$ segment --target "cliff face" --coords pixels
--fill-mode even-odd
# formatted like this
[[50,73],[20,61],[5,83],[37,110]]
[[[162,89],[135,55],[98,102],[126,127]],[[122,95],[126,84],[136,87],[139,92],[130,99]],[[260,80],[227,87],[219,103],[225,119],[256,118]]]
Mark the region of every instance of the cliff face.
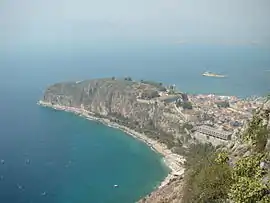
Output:
[[170,182],[169,184],[162,188],[153,192],[146,197],[139,201],[139,203],[181,203],[182,195],[183,180],[180,178],[176,178],[176,179]]
[[[255,144],[257,143],[253,141],[259,139],[259,135],[261,134],[260,130],[266,129],[270,130],[270,101],[267,101],[261,108],[257,109],[257,110],[253,116],[252,120],[246,123],[244,127],[242,128],[237,136],[235,141],[227,145],[224,149],[230,152],[235,159],[248,156],[251,154],[252,150],[252,145],[257,145]],[[262,149],[263,148],[266,152],[270,153],[270,140],[269,131],[268,133],[268,137],[266,134],[266,139],[265,144],[262,139],[258,141],[263,143]]]
[[153,85],[129,81],[124,80],[104,79],[99,79],[95,80],[90,80],[86,81],[61,83],[50,86],[45,92],[43,100],[50,103],[73,107],[84,107],[84,109],[94,113],[98,116],[103,116],[114,119],[121,123],[139,131],[143,131],[147,134],[151,135],[165,143],[173,142],[175,136],[179,130],[179,125],[182,121],[182,118],[178,116],[167,106],[160,102],[155,102],[147,103],[147,100],[138,99],[136,97],[156,95],[158,92],[159,88]]

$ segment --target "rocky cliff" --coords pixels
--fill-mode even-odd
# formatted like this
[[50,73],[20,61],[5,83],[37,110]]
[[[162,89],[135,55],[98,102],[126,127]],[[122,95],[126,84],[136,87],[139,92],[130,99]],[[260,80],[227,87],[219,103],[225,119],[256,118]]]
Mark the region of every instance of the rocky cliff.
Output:
[[[270,102],[267,102],[263,107],[258,110],[251,121],[236,135],[236,139],[227,145],[207,154],[204,148],[200,152],[195,145],[195,152],[187,162],[188,169],[184,177],[177,177],[164,187],[152,193],[147,197],[139,202],[144,203],[203,202],[223,202],[248,203],[259,202],[263,203],[270,202],[270,157],[269,153],[270,149],[269,131],[270,123]],[[160,86],[138,82],[134,82],[129,80],[109,78],[110,79],[103,79],[61,83],[50,86],[45,92],[43,101],[53,104],[57,104],[65,106],[81,108],[93,113],[98,117],[105,117],[140,132],[144,132],[148,136],[166,144],[170,147],[176,146],[183,129],[180,128],[184,122],[175,110],[172,104],[166,104],[155,98],[161,90]],[[202,151],[204,155],[200,155]]]
[[184,183],[182,178],[178,177],[173,180],[167,185],[164,187],[158,190],[154,191],[146,197],[139,201],[139,203],[181,203],[182,195],[183,197],[182,188]]
[[[97,116],[105,117],[116,120],[115,121],[144,133],[168,145],[173,145],[176,135],[179,134],[180,124],[184,122],[181,117],[176,113],[174,112],[170,105],[164,105],[164,103],[157,101],[149,100],[149,98],[156,96],[161,89],[161,86],[147,84],[140,82],[135,82],[123,79],[118,79],[111,78],[107,79],[100,79],[72,82],[59,83],[51,86],[45,91],[43,101],[56,104],[73,107],[84,108],[84,109],[93,113]],[[146,99],[137,99],[139,98],[148,98]]]

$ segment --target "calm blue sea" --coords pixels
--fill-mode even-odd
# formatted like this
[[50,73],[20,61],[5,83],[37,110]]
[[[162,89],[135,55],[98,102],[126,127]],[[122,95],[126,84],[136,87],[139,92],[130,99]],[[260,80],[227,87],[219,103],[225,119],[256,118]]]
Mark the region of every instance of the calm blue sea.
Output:
[[[0,203],[7,203],[127,203],[131,203],[148,193],[165,177],[168,171],[161,162],[160,157],[153,152],[145,145],[121,132],[64,112],[59,112],[37,106],[36,102],[42,95],[44,89],[51,83],[68,80],[77,80],[100,77],[113,76],[131,76],[136,79],[149,79],[161,81],[166,84],[173,83],[181,90],[194,93],[214,93],[243,96],[255,95],[263,95],[270,91],[270,72],[265,70],[270,70],[270,49],[255,47],[168,45],[139,45],[130,46],[115,46],[80,48],[68,47],[62,50],[26,50],[17,52],[4,50],[0,56],[0,159],[5,161],[0,162]],[[201,77],[203,71],[212,71],[230,76],[223,79]],[[120,188],[113,188],[114,184],[118,184]]]

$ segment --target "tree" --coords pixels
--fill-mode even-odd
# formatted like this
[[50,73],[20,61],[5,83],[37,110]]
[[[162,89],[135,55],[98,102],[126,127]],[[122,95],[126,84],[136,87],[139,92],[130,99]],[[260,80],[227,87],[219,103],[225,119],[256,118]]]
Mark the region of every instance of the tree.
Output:
[[232,181],[231,176],[231,170],[227,164],[212,164],[209,166],[207,166],[202,169],[198,175],[195,180],[197,182],[198,188],[198,199],[202,202],[217,202],[220,200],[229,198],[228,197],[228,192]]
[[[232,181],[231,174],[231,170],[228,164],[223,161],[224,159],[216,156],[213,152],[214,152],[214,147],[209,144],[201,144],[197,145],[191,145],[190,151],[187,155],[186,167],[186,171],[184,179],[183,198],[182,202],[192,203],[196,202],[205,203],[216,203],[228,198],[228,194]],[[216,158],[220,159],[221,161],[219,163],[215,162]]]
[[193,108],[191,102],[186,102],[182,104],[182,107],[185,109],[192,109]]
[[128,81],[132,81],[132,78],[130,77],[125,77],[124,80]]
[[159,93],[157,91],[153,90],[148,90],[144,91],[141,95],[141,98],[144,99],[150,99],[154,98],[159,97]]
[[225,101],[221,101],[223,102],[217,102],[216,105],[220,108],[226,108],[230,107],[229,102]]
[[184,123],[182,127],[183,129],[186,128],[188,130],[192,130],[193,129],[193,125],[189,123]]

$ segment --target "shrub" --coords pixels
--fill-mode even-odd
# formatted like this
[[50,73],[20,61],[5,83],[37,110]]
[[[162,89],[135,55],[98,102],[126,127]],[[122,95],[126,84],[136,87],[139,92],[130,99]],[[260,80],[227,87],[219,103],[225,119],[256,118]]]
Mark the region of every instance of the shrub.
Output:
[[270,189],[268,185],[262,183],[261,179],[265,170],[260,167],[260,163],[266,158],[264,154],[257,153],[248,157],[241,158],[236,164],[234,168],[233,167],[233,172],[232,177],[234,181],[230,189],[229,196],[235,203],[263,202],[267,200],[266,192]]
[[240,177],[237,182],[232,185],[229,193],[229,197],[236,203],[248,203],[263,202],[268,199],[268,200],[270,199],[265,196],[266,189],[267,191],[267,186],[262,184],[258,179],[249,177]]
[[264,151],[265,147],[267,143],[267,139],[269,138],[270,132],[267,128],[267,126],[263,125],[263,119],[258,116],[259,115],[254,115],[253,119],[248,123],[248,127],[244,133],[243,132],[242,139],[245,141],[251,143],[254,147],[256,152],[260,152]]
[[229,160],[228,153],[224,151],[223,151],[219,153],[218,153],[215,159],[215,163],[220,164],[224,164],[228,163]]
[[260,164],[262,160],[263,162],[264,156],[264,154],[255,154],[250,156],[242,158],[236,162],[236,163],[234,167],[234,178],[237,180],[238,177],[246,177],[255,178],[259,178],[261,177],[263,173],[263,169],[260,168]]
[[183,108],[186,109],[192,109],[193,108],[191,102],[184,102],[182,105]]

